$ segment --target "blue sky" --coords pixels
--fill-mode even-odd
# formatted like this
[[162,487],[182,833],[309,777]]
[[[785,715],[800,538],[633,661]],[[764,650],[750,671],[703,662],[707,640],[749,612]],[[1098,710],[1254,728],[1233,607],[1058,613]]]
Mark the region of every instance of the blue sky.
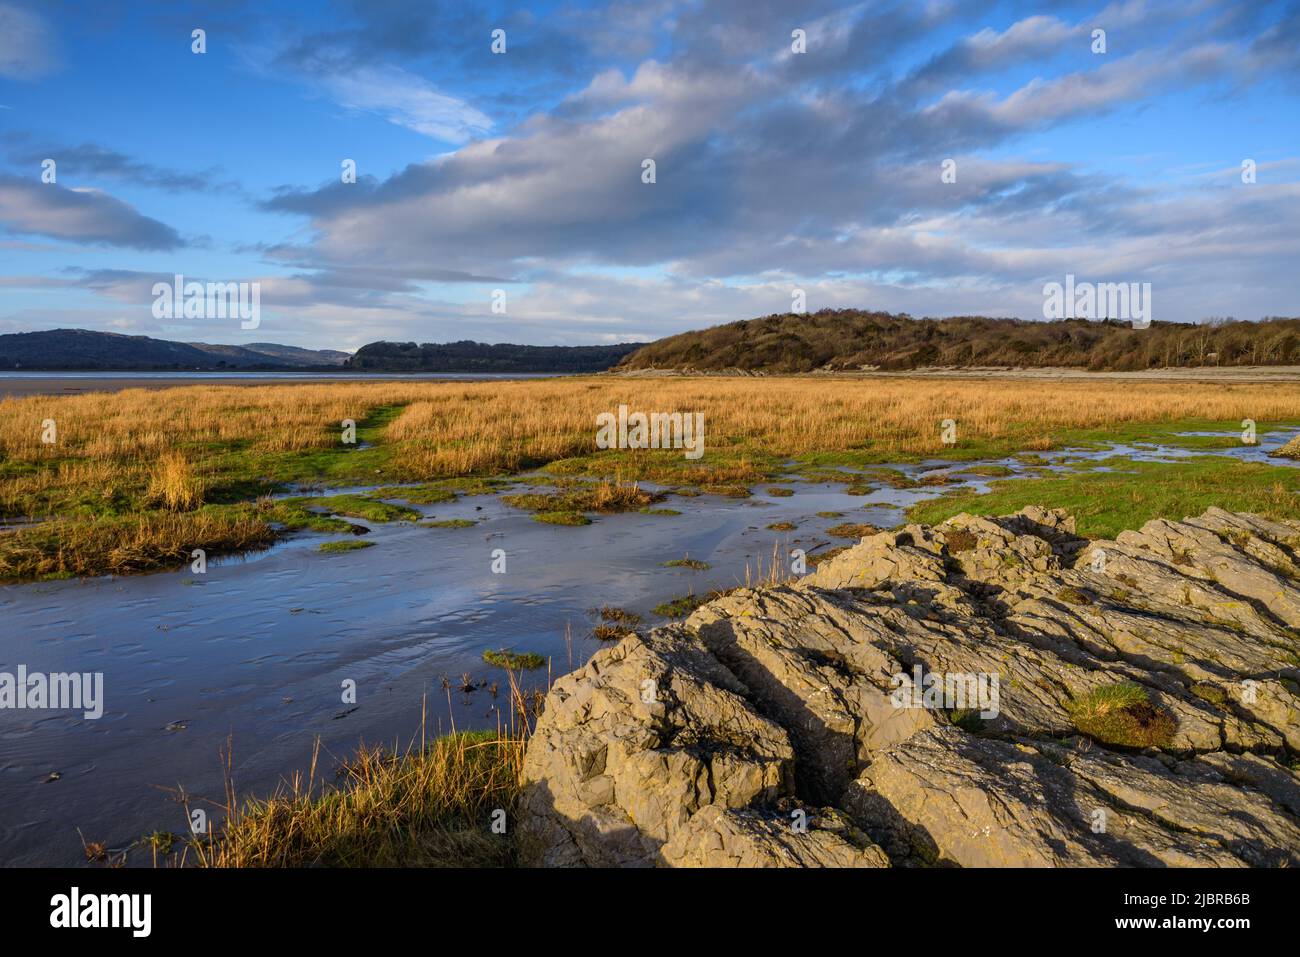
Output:
[[[383,0],[329,3],[0,2],[0,333],[74,326],[200,342],[270,341],[347,350],[378,339],[579,344],[639,340],[790,309],[792,290],[804,289],[809,309],[857,307],[930,315],[981,314],[1040,318],[1046,281],[1151,282],[1155,320],[1300,315],[1300,3],[1077,4],[835,3],[796,0],[508,4]],[[253,331],[227,319],[156,320],[151,287],[179,272],[189,280],[261,283],[262,325]],[[356,161],[358,182],[340,182],[343,160]],[[206,30],[206,53],[193,53],[192,30]],[[43,159],[56,161],[56,182],[41,182]],[[792,51],[792,30],[806,31],[806,52]],[[655,160],[656,182],[641,182],[644,159]],[[944,160],[955,160],[956,183],[940,180]],[[1242,183],[1241,163],[1257,163],[1256,182]],[[505,290],[505,313],[491,311],[495,289]],[[496,29],[505,30],[505,53],[490,49]],[[1092,51],[1097,29],[1105,30],[1105,53]]]

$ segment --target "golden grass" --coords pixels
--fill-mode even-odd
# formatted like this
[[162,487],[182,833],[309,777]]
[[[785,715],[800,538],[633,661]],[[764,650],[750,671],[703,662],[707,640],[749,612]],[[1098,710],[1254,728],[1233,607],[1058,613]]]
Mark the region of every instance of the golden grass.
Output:
[[163,453],[151,473],[148,493],[150,498],[171,511],[191,511],[203,503],[204,482],[195,472],[193,465],[187,456],[174,449]]
[[[176,863],[218,868],[259,867],[493,867],[518,865],[522,852],[517,816],[527,742],[541,707],[540,692],[525,693],[514,670],[507,668],[509,712],[507,722],[493,731],[456,732],[427,741],[427,715],[422,717],[420,733],[402,752],[362,745],[355,756],[337,769],[335,783],[318,780],[319,742],[306,775],[300,773],[269,798],[239,801],[234,781],[232,748],[228,741],[224,754],[225,794],[221,828],[186,842]],[[192,819],[190,800],[182,794],[187,817]]]
[[[1177,422],[1300,422],[1300,385],[1238,383],[820,378],[636,378],[599,376],[506,382],[349,382],[253,386],[200,386],[67,396],[26,396],[0,399],[0,518],[134,517],[158,508],[183,516],[207,502],[225,509],[292,481],[361,485],[512,473],[543,465],[555,474],[617,477],[605,506],[618,509],[627,482],[646,480],[742,496],[748,486],[779,474],[783,462],[866,464],[932,456],[973,458],[1055,447],[1089,432],[1140,441]],[[688,461],[681,450],[597,450],[595,416],[623,405],[642,412],[702,412],[705,420],[704,457]],[[355,421],[364,447],[343,442],[343,421]],[[941,423],[956,421],[957,446],[942,444]],[[46,418],[57,422],[57,444],[40,442]],[[191,535],[169,544],[174,552],[203,545]],[[117,525],[124,536],[151,538],[162,524],[134,532]],[[55,562],[56,568],[113,564],[86,560]]]
[[[192,841],[185,849],[182,863],[219,868],[262,867],[467,867],[508,866],[517,863],[515,807],[525,746],[523,738],[490,731],[451,734],[398,754],[382,748],[364,747],[339,770],[339,783],[318,789],[316,755],[306,777],[296,776],[287,789],[267,799],[252,799],[238,806],[232,786],[227,796],[224,826],[208,839]],[[505,833],[492,832],[494,813],[505,826]]]
[[[595,416],[625,403],[635,411],[703,411],[706,421],[706,460],[688,466],[705,469],[711,453],[739,446],[777,456],[865,449],[911,456],[944,453],[939,424],[949,417],[958,423],[958,444],[1013,439],[1018,449],[1051,446],[1054,431],[1164,420],[1300,420],[1300,386],[1289,384],[1138,383],[1053,381],[763,378],[688,378],[634,379],[598,377],[483,383],[353,383],[175,388],[60,397],[34,396],[0,399],[0,462],[35,466],[37,472],[70,468],[62,477],[79,482],[99,481],[113,473],[104,465],[151,470],[161,457],[180,448],[197,457],[235,445],[261,453],[339,448],[342,420],[364,421],[376,408],[402,407],[382,438],[401,450],[401,472],[430,478],[479,472],[511,472],[523,465],[595,453]],[[58,444],[40,443],[41,422],[48,417],[58,422]],[[753,473],[730,460],[725,466],[741,478]],[[4,484],[22,481],[23,474],[10,474]]]
[[221,554],[249,551],[269,545],[275,536],[267,522],[249,515],[200,512],[182,513],[153,512],[138,516],[97,518],[78,521],[58,519],[0,534],[0,580],[126,574],[185,564],[191,559],[193,549],[203,548],[210,557]]

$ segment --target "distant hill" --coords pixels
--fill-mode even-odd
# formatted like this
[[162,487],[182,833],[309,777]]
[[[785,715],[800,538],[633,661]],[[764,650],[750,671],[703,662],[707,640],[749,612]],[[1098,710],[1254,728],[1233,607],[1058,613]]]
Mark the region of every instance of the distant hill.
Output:
[[251,353],[256,356],[265,357],[284,365],[309,367],[343,366],[350,357],[351,353],[334,350],[314,350],[271,343],[250,343],[243,346],[234,346],[200,343],[188,343],[193,346],[214,355],[225,356],[232,350],[237,360],[245,353]]
[[811,314],[779,314],[678,334],[640,347],[620,361],[616,371],[657,369],[711,371],[737,370],[776,373],[873,369],[902,370],[924,367],[1078,367],[1101,371],[1127,371],[1161,367],[1220,365],[1300,365],[1300,318],[1269,318],[1257,322],[1219,321],[1202,324],[1154,323],[1142,330],[1117,320],[1032,321],[976,317],[938,319],[852,310],[824,310]]
[[239,346],[173,342],[149,337],[71,329],[0,335],[0,369],[77,371],[94,370],[117,371],[153,371],[242,369],[251,370],[341,367],[350,354],[331,350],[310,350],[274,344],[259,343]]
[[376,342],[361,347],[346,364],[348,368],[369,371],[381,371],[538,373],[553,372],[597,372],[609,369],[640,346],[637,342],[603,346],[538,346],[507,344],[484,344],[466,340],[447,344]]

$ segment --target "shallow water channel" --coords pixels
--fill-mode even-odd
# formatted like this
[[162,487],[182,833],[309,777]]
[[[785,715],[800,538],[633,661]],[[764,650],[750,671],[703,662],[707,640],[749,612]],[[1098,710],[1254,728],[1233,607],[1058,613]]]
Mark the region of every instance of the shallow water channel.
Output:
[[[984,489],[989,479],[962,474],[974,464],[1001,464],[1017,474],[1042,474],[1011,458],[992,463],[892,465],[910,477],[950,470],[953,484],[900,489],[877,485],[867,496],[846,494],[846,484],[780,480],[755,486],[751,499],[670,496],[656,507],[679,510],[677,516],[631,513],[596,516],[591,526],[559,527],[538,522],[489,494],[418,508],[427,519],[473,519],[472,528],[430,528],[407,522],[367,525],[374,547],[330,555],[316,549],[339,535],[295,534],[261,553],[209,561],[208,571],[0,586],[0,671],[104,673],[104,714],[96,721],[68,711],[0,710],[0,864],[74,864],[84,861],[82,838],[121,850],[153,830],[185,833],[189,824],[173,790],[222,802],[223,778],[219,749],[233,740],[235,782],[242,793],[265,794],[293,772],[306,769],[318,737],[326,776],[363,741],[403,746],[420,732],[422,701],[427,695],[427,732],[495,727],[506,708],[505,673],[481,660],[484,649],[504,648],[546,656],[556,677],[581,664],[602,645],[591,636],[594,607],[610,604],[641,615],[647,627],[664,621],[650,609],[674,597],[734,587],[797,547],[810,553],[853,543],[825,532],[839,523],[900,524],[905,506],[955,487]],[[1065,462],[1118,455],[1160,460],[1205,452],[1118,445],[1104,451],[1043,453],[1051,470]],[[1212,453],[1262,460],[1296,431],[1261,436],[1261,443]],[[706,570],[663,567],[662,562],[687,556],[710,564]],[[341,686],[349,678],[357,684],[357,704],[343,704]],[[494,549],[505,552],[506,572],[492,573]],[[547,671],[528,672],[530,686],[545,687]],[[468,694],[458,691],[466,674],[482,687]],[[788,498],[767,494],[772,485],[792,489]],[[769,531],[767,525],[794,522],[795,531]],[[147,851],[135,851],[130,861],[148,864]]]

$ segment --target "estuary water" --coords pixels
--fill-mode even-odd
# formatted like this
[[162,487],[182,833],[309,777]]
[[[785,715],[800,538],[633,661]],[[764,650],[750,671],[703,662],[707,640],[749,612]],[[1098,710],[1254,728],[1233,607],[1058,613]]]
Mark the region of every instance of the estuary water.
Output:
[[[748,499],[670,496],[656,507],[678,510],[678,515],[631,513],[596,516],[589,526],[544,525],[488,494],[418,508],[426,520],[471,519],[473,527],[439,528],[406,522],[367,525],[373,547],[333,554],[318,552],[319,544],[341,536],[299,532],[263,552],[209,561],[207,570],[0,586],[0,672],[103,672],[104,715],[91,721],[79,711],[0,710],[0,865],[83,863],[83,840],[122,850],[153,831],[187,832],[188,822],[176,792],[223,803],[222,747],[233,744],[234,779],[241,793],[266,794],[295,772],[306,770],[318,738],[325,778],[363,742],[402,746],[419,735],[423,713],[428,734],[494,726],[508,713],[505,673],[483,662],[483,650],[501,648],[543,655],[555,677],[579,666],[602,645],[592,636],[593,608],[610,604],[640,614],[648,627],[665,621],[651,609],[670,598],[739,586],[797,548],[810,554],[854,542],[827,533],[837,523],[900,524],[907,506],[953,488],[985,489],[989,479],[964,472],[973,465],[935,461],[893,467],[911,477],[947,474],[949,483],[902,489],[876,484],[867,496],[847,494],[856,473],[845,472],[845,482],[776,481],[756,486]],[[1073,461],[1117,455],[1163,460],[1189,454],[1180,449],[1117,446],[1104,451],[1044,453],[1038,469],[1063,470]],[[1295,431],[1216,453],[1261,460]],[[663,562],[687,557],[710,564],[705,570],[663,566]],[[548,669],[526,673],[526,686],[545,688]],[[1032,469],[1013,458],[995,461],[1020,476]],[[345,682],[356,682],[356,703],[343,700]],[[146,852],[136,850],[128,860],[147,865]],[[772,486],[793,490],[787,497],[768,494]],[[767,528],[788,521],[792,532]]]

